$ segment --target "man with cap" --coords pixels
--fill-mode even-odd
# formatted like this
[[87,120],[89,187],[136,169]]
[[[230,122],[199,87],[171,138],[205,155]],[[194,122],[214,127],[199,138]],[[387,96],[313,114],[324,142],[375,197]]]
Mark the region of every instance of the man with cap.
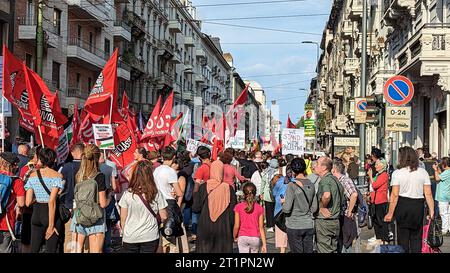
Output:
[[5,213],[0,214],[0,253],[12,253],[12,243],[15,239],[14,232],[16,217],[16,204],[19,208],[25,206],[25,193],[23,181],[19,178],[14,177],[14,173],[18,163],[20,162],[17,156],[10,152],[2,152],[0,155],[0,184],[5,185],[11,185],[9,189],[2,198],[9,198],[5,207],[4,207]]

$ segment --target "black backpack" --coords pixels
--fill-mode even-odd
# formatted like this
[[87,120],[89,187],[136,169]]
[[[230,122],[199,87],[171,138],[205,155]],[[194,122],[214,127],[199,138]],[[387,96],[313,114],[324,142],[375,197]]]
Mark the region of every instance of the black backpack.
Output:
[[193,170],[192,174],[187,177],[186,186],[186,187],[183,198],[184,202],[188,202],[192,200],[193,195],[193,191],[195,183],[194,177],[196,172],[200,166],[202,164],[200,163],[194,163]]

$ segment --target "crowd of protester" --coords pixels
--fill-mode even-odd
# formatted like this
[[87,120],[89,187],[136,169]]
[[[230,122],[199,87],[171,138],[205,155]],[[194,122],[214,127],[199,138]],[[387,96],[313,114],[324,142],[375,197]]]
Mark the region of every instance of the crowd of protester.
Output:
[[[236,242],[239,253],[267,253],[267,233],[274,233],[275,245],[279,252],[306,253],[317,253],[353,252],[362,227],[367,223],[364,207],[367,201],[367,212],[373,222],[375,236],[369,240],[369,244],[387,244],[396,239],[405,251],[415,253],[421,252],[424,219],[438,215],[442,218],[442,233],[450,234],[450,160],[447,156],[440,160],[420,149],[416,151],[410,147],[399,148],[398,166],[389,165],[380,150],[375,147],[365,159],[364,165],[369,187],[363,191],[358,182],[359,159],[355,157],[336,158],[272,154],[271,152],[246,152],[229,148],[220,153],[217,160],[212,160],[210,149],[202,146],[194,153],[167,147],[158,152],[149,152],[143,148],[136,149],[134,161],[120,171],[108,158],[109,153],[92,144],[80,144],[72,146],[67,162],[57,167],[55,151],[38,146],[31,149],[26,145],[19,145],[14,153],[6,151],[0,153],[0,184],[7,189],[2,192],[2,210],[0,216],[0,252],[17,252],[14,242],[20,237],[20,252],[79,253],[113,252],[112,235],[120,234],[121,244],[115,251],[131,253],[157,252],[170,253],[186,253],[193,250],[200,253],[233,253]],[[284,227],[280,226],[282,216]]]

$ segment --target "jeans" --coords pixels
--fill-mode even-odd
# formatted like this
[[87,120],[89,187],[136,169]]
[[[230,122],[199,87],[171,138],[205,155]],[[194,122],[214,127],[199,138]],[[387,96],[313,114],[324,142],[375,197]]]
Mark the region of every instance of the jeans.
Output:
[[450,231],[450,213],[449,202],[439,202],[439,211],[442,221],[442,233],[444,234]]
[[293,229],[287,228],[287,233],[289,245],[292,253],[313,253],[313,243],[314,229]]
[[159,239],[153,241],[141,243],[127,243],[123,242],[123,246],[121,252],[124,253],[156,253],[157,250],[159,245]]
[[188,227],[190,223],[192,217],[192,213],[191,206],[188,206],[186,203],[183,209],[183,222],[185,227]]
[[197,227],[198,221],[200,214],[196,213],[192,213],[192,221],[191,230],[192,234],[197,235]]

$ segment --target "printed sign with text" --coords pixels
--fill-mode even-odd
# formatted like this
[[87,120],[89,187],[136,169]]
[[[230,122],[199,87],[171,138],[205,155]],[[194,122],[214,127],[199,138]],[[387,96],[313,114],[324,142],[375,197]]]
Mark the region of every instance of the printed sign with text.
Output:
[[289,154],[298,155],[302,155],[304,154],[305,132],[303,128],[299,128],[301,129],[283,129],[282,132],[282,154],[285,155]]
[[112,128],[111,124],[93,124],[94,140],[95,138],[96,144],[100,149],[114,149],[114,137]]

